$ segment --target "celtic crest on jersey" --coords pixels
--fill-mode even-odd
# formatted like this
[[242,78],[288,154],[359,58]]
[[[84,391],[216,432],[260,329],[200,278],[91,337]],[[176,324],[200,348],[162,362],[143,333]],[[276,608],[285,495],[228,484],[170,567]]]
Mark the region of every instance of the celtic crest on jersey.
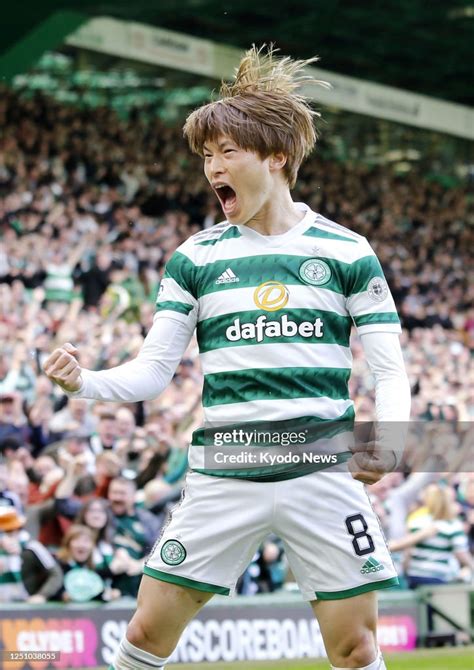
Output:
[[299,275],[303,282],[310,285],[319,286],[327,284],[331,278],[331,269],[327,263],[317,258],[313,258],[303,262],[299,269]]

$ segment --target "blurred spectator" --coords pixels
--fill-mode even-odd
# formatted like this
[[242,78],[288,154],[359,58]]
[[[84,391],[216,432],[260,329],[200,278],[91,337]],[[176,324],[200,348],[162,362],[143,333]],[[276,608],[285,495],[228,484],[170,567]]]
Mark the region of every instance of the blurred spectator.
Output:
[[62,460],[65,464],[65,475],[56,489],[55,493],[57,514],[72,520],[80,511],[85,501],[92,497],[107,497],[110,482],[119,475],[122,465],[121,461],[115,454],[106,452],[96,457],[94,474],[89,473],[87,467],[87,461],[81,453]]
[[474,473],[464,473],[461,475],[459,485],[457,490],[459,503],[461,507],[461,517],[464,522],[464,529],[468,538],[470,551],[474,555]]
[[19,601],[27,601],[31,603],[43,603],[53,595],[60,586],[62,579],[61,573],[52,556],[40,542],[30,539],[28,533],[23,530],[25,518],[20,516],[14,508],[0,508],[0,601],[4,602]]
[[263,545],[258,549],[251,562],[239,580],[237,587],[237,592],[242,595],[254,595],[260,593],[266,593],[273,592],[281,588],[285,580],[287,568],[281,543],[278,539],[274,537],[265,541]]
[[117,439],[130,440],[134,433],[136,426],[136,422],[135,417],[132,411],[127,407],[121,406],[116,413],[116,419],[117,425],[116,429]]
[[17,494],[10,490],[9,489],[9,470],[7,461],[0,454],[0,512],[3,507],[15,507],[20,514],[23,510],[22,504]]
[[22,444],[29,441],[30,435],[30,430],[26,422],[26,418],[22,410],[21,401],[21,396],[17,393],[4,393],[0,395],[0,446],[6,438],[13,438],[17,440]]
[[113,519],[108,502],[102,498],[92,498],[84,504],[78,513],[74,523],[87,527],[95,534],[95,545],[93,559],[94,567],[101,570],[105,570],[111,564],[113,557],[113,544],[114,524]]
[[458,506],[455,502],[453,489],[432,484],[424,490],[424,507],[420,508],[409,517],[408,524],[413,537],[401,538],[390,543],[391,551],[403,549],[412,546],[405,562],[407,578],[410,588],[428,584],[442,584],[458,580],[471,580],[473,563],[468,548],[468,542],[458,512]]
[[97,455],[101,453],[105,450],[111,450],[115,448],[118,435],[117,415],[109,410],[101,413],[98,420],[97,432],[92,435],[90,442],[91,447],[93,452]]
[[80,398],[69,398],[65,407],[54,414],[49,424],[49,430],[54,433],[59,434],[63,434],[67,432],[80,431],[91,436],[94,433],[96,422],[88,411],[89,403],[87,400]]
[[94,557],[94,551],[97,547],[97,540],[93,531],[88,526],[73,524],[65,534],[60,548],[57,553],[58,562],[63,574],[63,581],[61,586],[52,597],[53,600],[74,601],[84,602],[90,600],[96,600],[109,601],[117,598],[121,595],[119,591],[110,587],[105,580],[112,576],[108,565],[95,564]]
[[110,252],[104,251],[99,253],[92,264],[88,269],[81,272],[78,277],[78,283],[82,288],[82,292],[85,309],[97,308],[101,298],[110,283],[110,273],[112,260]]
[[108,497],[114,521],[114,545],[115,549],[123,548],[132,560],[126,575],[117,576],[112,583],[117,588],[125,595],[136,596],[143,568],[144,558],[150,551],[160,531],[165,519],[165,513],[157,516],[146,510],[138,508],[135,503],[136,486],[133,481],[118,476],[109,484]]

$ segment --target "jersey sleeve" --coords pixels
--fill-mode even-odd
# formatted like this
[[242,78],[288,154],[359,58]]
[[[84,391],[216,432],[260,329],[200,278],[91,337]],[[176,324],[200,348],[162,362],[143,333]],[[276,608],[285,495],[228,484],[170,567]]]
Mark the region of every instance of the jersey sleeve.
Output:
[[367,253],[353,262],[349,269],[346,288],[346,306],[360,335],[365,333],[378,332],[384,332],[401,333],[400,322],[392,296],[379,261],[377,257],[367,241],[364,241],[364,249]]
[[196,267],[193,260],[193,244],[191,239],[178,248],[166,265],[164,274],[159,287],[156,306],[156,318],[167,316],[187,323],[192,322],[195,326],[197,319],[198,301],[196,297],[195,281],[196,273]]

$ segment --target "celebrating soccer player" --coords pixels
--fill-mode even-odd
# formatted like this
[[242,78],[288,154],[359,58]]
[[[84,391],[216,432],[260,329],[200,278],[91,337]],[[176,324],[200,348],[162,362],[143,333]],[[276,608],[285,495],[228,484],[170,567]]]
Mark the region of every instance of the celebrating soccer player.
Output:
[[71,343],[52,352],[44,371],[71,396],[126,402],[155,398],[169,383],[196,327],[204,379],[202,398],[206,424],[193,435],[183,499],[146,562],[136,611],[121,642],[113,668],[117,670],[163,669],[188,622],[214,594],[233,594],[238,579],[267,533],[280,535],[303,597],[309,601],[319,622],[329,659],[334,669],[384,670],[385,666],[376,641],[377,606],[375,590],[395,585],[398,580],[376,517],[364,489],[364,483],[374,483],[397,464],[400,455],[387,449],[345,455],[342,449],[323,467],[282,458],[274,467],[238,458],[214,462],[213,436],[219,435],[219,453],[236,448],[235,435],[249,435],[262,448],[257,436],[260,427],[273,437],[265,449],[284,449],[273,436],[282,433],[296,455],[306,437],[310,444],[320,444],[327,426],[331,446],[340,445],[355,414],[347,388],[351,372],[350,331],[355,323],[375,381],[377,422],[408,421],[411,396],[399,342],[400,325],[393,300],[377,258],[366,239],[291,199],[300,163],[313,149],[316,139],[313,110],[297,91],[302,81],[312,81],[303,71],[310,62],[276,57],[274,51],[253,48],[244,55],[233,83],[222,87],[220,98],[190,113],[183,129],[192,151],[203,157],[205,175],[219,200],[226,220],[189,238],[169,260],[160,286],[154,323],[137,358],[111,370],[97,372],[81,369]]

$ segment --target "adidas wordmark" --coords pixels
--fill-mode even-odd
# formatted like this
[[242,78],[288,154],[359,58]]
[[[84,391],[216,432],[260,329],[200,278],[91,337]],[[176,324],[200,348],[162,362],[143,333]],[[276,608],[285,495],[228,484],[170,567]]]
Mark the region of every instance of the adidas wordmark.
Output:
[[362,574],[366,574],[381,571],[386,568],[381,564],[374,558],[370,557],[362,567],[360,571]]
[[215,283],[216,284],[233,283],[239,282],[239,279],[231,269],[232,268],[227,268],[218,278]]

